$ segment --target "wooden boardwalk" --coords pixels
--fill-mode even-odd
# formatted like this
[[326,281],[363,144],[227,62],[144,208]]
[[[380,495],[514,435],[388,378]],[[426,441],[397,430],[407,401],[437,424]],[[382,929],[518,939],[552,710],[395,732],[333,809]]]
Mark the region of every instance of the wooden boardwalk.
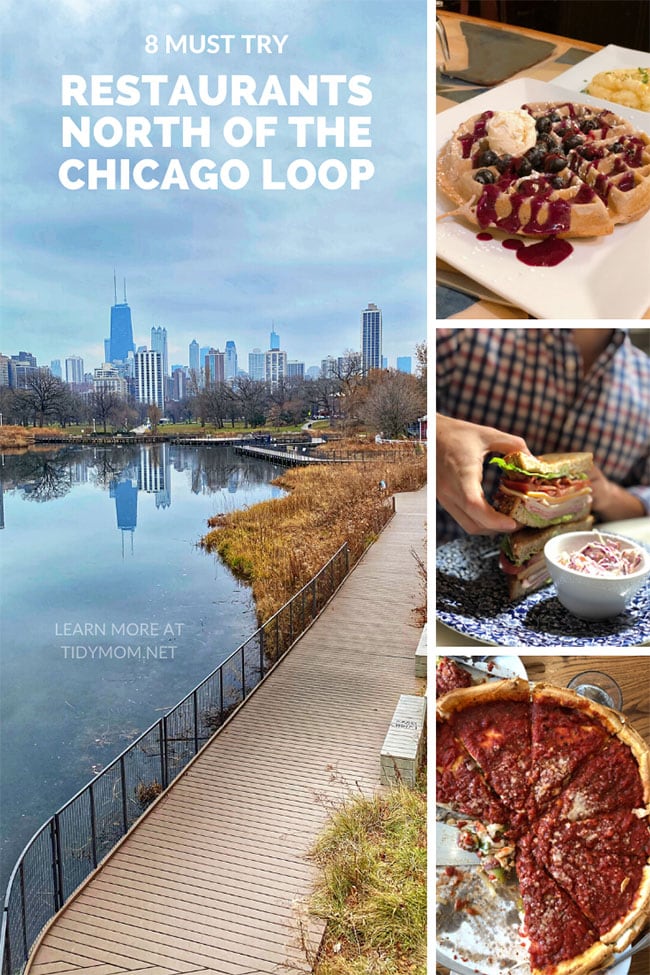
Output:
[[413,624],[412,608],[421,600],[421,584],[412,550],[424,551],[426,491],[397,496],[397,514],[346,581],[322,615],[228,724],[211,740],[46,928],[27,965],[28,975],[262,975],[312,971],[301,942],[304,936],[313,951],[322,937],[322,925],[312,922],[301,932],[300,920],[315,871],[306,855],[332,804],[359,788],[369,794],[379,786],[380,749],[400,694],[423,690],[414,673],[414,653],[421,633]]

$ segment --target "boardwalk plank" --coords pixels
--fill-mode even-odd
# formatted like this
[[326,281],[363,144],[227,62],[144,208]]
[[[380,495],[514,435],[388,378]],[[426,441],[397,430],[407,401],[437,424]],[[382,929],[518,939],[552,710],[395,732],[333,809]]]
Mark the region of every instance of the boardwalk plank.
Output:
[[[410,552],[423,549],[426,491],[397,497],[397,515],[363,558],[323,613],[231,721],[211,741],[53,921],[30,958],[25,975],[276,975],[311,971],[301,944],[300,907],[310,892],[314,869],[306,855],[331,808],[346,797],[379,788],[379,752],[400,693],[418,693],[422,683],[414,677],[414,655],[420,633],[413,623],[412,610],[421,600],[417,565]],[[323,923],[310,918],[306,937],[315,948],[323,932]]]

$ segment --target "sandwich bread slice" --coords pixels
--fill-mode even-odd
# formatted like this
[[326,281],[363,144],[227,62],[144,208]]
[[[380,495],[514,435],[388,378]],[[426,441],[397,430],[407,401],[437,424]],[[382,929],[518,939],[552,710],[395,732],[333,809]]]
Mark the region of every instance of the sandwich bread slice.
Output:
[[591,516],[592,494],[588,475],[593,462],[593,455],[588,452],[544,454],[536,457],[521,450],[490,461],[500,467],[502,472],[501,482],[492,503],[497,510],[511,517],[523,527],[503,537],[499,559],[500,567],[506,578],[510,599],[514,601],[550,582],[543,554],[545,543],[557,534],[591,529],[595,519]]
[[592,497],[588,473],[593,463],[593,455],[589,452],[544,454],[538,457],[519,451],[491,460],[502,469],[501,483],[492,502],[496,510],[511,517],[523,526],[542,528],[552,525],[577,521],[587,517],[591,511]]

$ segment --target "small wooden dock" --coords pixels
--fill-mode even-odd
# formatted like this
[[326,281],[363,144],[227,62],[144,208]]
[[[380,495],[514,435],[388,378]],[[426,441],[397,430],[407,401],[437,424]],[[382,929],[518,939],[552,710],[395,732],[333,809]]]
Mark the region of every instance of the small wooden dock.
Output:
[[[306,452],[304,453],[297,449],[291,450],[282,450],[263,447],[244,445],[236,445],[234,448],[235,451],[246,455],[268,460],[286,466],[297,466],[309,464],[328,463],[334,462],[331,458],[327,457],[319,456],[315,454]],[[338,462],[347,462],[340,459]]]
[[306,921],[304,907],[315,874],[307,853],[333,804],[360,789],[369,795],[379,787],[381,747],[400,694],[422,693],[423,683],[415,677],[415,652],[420,635],[411,610],[422,601],[421,585],[413,550],[424,552],[426,491],[398,495],[396,515],[347,580],[313,627],[134,827],[46,928],[25,969],[29,975],[276,975],[312,971],[304,947],[314,952],[322,936],[322,924]]

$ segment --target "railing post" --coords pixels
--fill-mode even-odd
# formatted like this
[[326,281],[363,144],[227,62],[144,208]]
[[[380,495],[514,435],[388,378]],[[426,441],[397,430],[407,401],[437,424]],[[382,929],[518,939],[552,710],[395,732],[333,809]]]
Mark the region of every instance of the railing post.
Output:
[[245,700],[246,696],[245,667],[245,657],[244,650],[242,644],[241,651],[241,679],[242,697],[242,701]]
[[193,710],[194,732],[194,740],[195,754],[197,754],[199,748],[198,739],[198,707],[197,694],[195,689],[193,695]]
[[167,714],[160,720],[160,736],[161,758],[161,769],[162,779],[161,783],[164,790],[167,786],[169,781],[169,752],[168,745],[167,722]]
[[92,781],[89,785],[90,816],[91,826],[91,842],[93,867],[97,866],[96,828],[96,821],[94,797],[94,784]]
[[259,631],[260,664],[260,680],[263,678],[264,674],[265,641],[264,638],[264,630],[263,625]]
[[[21,914],[23,938],[23,955],[26,962],[29,954],[29,947],[27,937],[26,910],[25,893],[24,868],[24,861],[21,860],[20,867],[20,881],[21,903]],[[9,929],[7,925],[7,943],[9,946]],[[11,972],[11,964],[9,964],[9,972]],[[9,963],[10,961],[10,950],[9,953]]]
[[124,755],[121,755],[120,760],[120,773],[122,802],[122,810],[123,830],[125,834],[128,829],[128,813],[126,789],[126,773],[124,759]]
[[278,612],[275,618],[275,657],[276,663],[280,658],[281,654],[280,649],[280,632],[279,623],[280,613]]
[[312,590],[312,618],[315,619],[317,615],[317,576],[313,578],[311,586]]
[[293,643],[293,605],[294,601],[292,598],[289,603],[289,642],[288,644],[290,647]]
[[55,877],[57,901],[57,910],[63,906],[64,900],[63,871],[63,866],[61,852],[61,843],[59,823],[59,815],[57,812],[53,818],[54,831],[53,829],[54,839],[55,861]]
[[53,893],[54,909],[53,913],[57,912],[61,906],[59,902],[59,890],[57,872],[56,838],[55,837],[56,830],[55,823],[55,816],[50,821],[50,833],[51,849],[52,853],[51,860],[53,880]]

